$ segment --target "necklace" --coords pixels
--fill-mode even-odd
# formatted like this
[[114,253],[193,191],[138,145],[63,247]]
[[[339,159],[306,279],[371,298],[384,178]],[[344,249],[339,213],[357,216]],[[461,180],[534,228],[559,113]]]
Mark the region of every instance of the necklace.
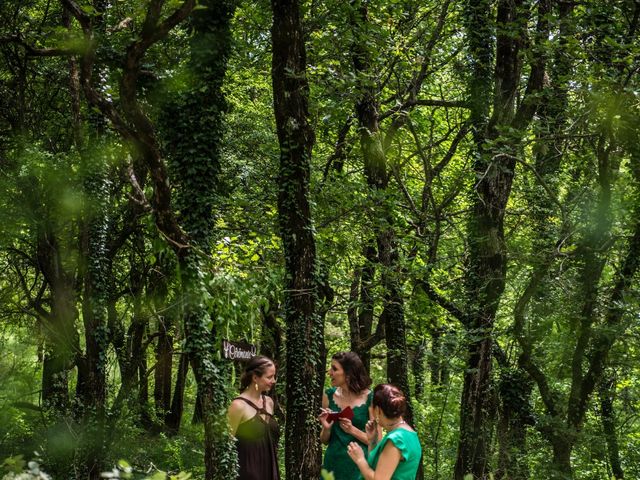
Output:
[[398,421],[388,425],[385,428],[385,430],[389,431],[389,430],[402,424],[407,423],[402,419]]

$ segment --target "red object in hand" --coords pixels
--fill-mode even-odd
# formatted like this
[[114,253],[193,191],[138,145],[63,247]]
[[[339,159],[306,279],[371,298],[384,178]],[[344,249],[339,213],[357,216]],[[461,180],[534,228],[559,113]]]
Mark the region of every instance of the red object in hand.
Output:
[[333,412],[328,414],[327,419],[328,422],[334,422],[341,418],[345,418],[351,420],[353,419],[354,415],[352,408],[348,406],[339,412]]

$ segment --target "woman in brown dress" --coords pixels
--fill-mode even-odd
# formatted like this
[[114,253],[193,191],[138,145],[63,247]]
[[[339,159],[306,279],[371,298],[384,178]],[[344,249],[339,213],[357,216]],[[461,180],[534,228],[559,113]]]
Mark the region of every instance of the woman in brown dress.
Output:
[[240,395],[233,400],[228,410],[228,418],[232,433],[235,437],[239,463],[239,474],[236,480],[280,480],[277,459],[277,448],[279,437],[279,427],[274,417],[274,404],[272,399],[264,394],[274,386],[276,381],[276,370],[274,362],[266,356],[255,356],[247,363],[241,378]]

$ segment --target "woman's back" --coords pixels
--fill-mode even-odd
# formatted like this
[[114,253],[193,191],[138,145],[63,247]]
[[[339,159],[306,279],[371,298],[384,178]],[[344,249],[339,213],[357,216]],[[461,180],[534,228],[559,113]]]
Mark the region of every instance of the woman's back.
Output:
[[376,470],[377,464],[381,454],[386,444],[390,442],[401,452],[401,459],[391,478],[393,480],[415,480],[416,475],[421,459],[422,450],[417,433],[414,431],[400,427],[388,432],[368,455],[368,463],[371,468]]

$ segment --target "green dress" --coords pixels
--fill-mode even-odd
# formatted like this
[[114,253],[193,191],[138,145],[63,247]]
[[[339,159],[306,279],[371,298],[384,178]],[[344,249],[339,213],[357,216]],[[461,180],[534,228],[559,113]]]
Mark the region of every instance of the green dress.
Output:
[[392,442],[397,449],[401,451],[401,459],[390,480],[415,480],[418,468],[420,463],[422,450],[417,433],[403,428],[396,428],[384,436],[381,440],[368,455],[368,464],[375,471],[379,458],[385,446],[388,441]]
[[[344,432],[336,422],[333,422],[331,430],[330,437],[325,454],[322,468],[334,474],[335,480],[357,480],[360,476],[359,469],[349,456],[347,452],[347,445],[354,441],[358,442],[365,453],[368,450],[366,445],[357,441],[355,437]],[[369,408],[371,404],[372,396],[372,392],[370,392],[365,403],[353,408],[354,416],[351,423],[360,430],[365,431],[365,426],[369,418]],[[325,390],[329,401],[329,408],[333,411],[341,411],[332,398],[337,388],[333,387]]]

